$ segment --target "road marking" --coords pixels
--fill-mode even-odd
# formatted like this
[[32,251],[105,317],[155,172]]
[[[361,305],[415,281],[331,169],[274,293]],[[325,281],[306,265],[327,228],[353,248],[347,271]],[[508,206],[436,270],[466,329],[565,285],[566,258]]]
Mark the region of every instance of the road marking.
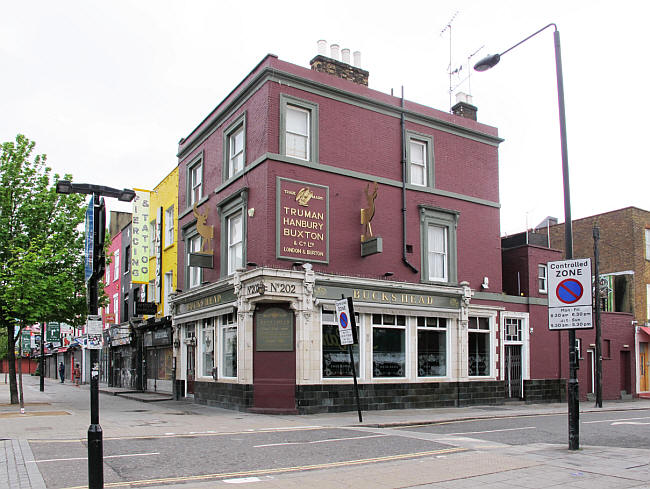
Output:
[[221,481],[225,483],[237,484],[242,483],[261,482],[261,479],[257,477],[243,477],[245,478],[225,479]]
[[[34,463],[53,462],[68,461],[83,460],[87,460],[87,457],[77,457],[73,458],[63,458],[53,459],[31,460],[27,460],[26,462]],[[121,455],[117,455],[103,456],[104,459],[115,458],[134,457],[141,456],[145,456],[160,455],[160,452],[152,452],[148,453],[126,454]]]
[[[207,480],[214,479],[234,478],[248,476],[256,476],[270,474],[296,472],[338,467],[350,466],[405,459],[440,455],[445,454],[467,452],[468,449],[458,447],[453,448],[388,456],[328,463],[302,466],[287,467],[268,469],[259,469],[248,471],[225,473],[219,473],[202,475],[129,481],[109,483],[104,484],[104,488],[113,487],[128,487],[134,485],[148,485]],[[64,489],[87,489],[87,485],[62,488]]]
[[648,417],[625,418],[611,419],[601,420],[585,422],[582,422],[582,424],[587,424],[606,423],[614,422],[627,421],[632,421],[637,420],[650,419],[650,416]]
[[353,437],[330,439],[319,440],[303,442],[289,442],[257,445],[253,448],[269,447],[280,446],[294,445],[315,444],[333,442],[364,439],[391,436],[384,434],[375,434],[377,435],[372,435]]
[[[192,437],[203,436],[201,437],[216,436],[228,436],[244,434],[252,434],[287,431],[304,431],[315,430],[336,429],[332,427],[312,426],[307,426],[303,427],[283,428],[269,428],[230,432],[202,432],[180,433],[166,433],[158,435],[145,435],[133,436],[111,437],[104,437],[103,440],[132,440],[143,439],[148,440],[155,439]],[[85,443],[88,439],[28,439],[29,443]]]
[[620,421],[622,422],[614,422],[610,424],[613,425],[650,425],[650,422],[637,422],[633,421],[629,422],[625,421]]
[[480,434],[491,433],[502,432],[522,430],[538,429],[535,427],[520,427],[522,428],[518,428],[500,429],[496,430],[474,431],[470,432],[448,433],[444,433],[444,435],[451,435],[453,436],[457,435]]

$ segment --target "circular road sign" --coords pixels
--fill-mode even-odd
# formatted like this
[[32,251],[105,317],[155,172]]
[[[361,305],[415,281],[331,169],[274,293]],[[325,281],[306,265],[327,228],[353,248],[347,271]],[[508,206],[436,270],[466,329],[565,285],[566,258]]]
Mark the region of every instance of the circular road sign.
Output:
[[566,279],[559,283],[556,289],[556,295],[558,299],[562,302],[566,304],[573,304],[579,300],[582,296],[584,291],[582,284],[578,280],[574,279]]
[[348,324],[348,318],[346,313],[345,312],[341,312],[340,315],[340,324],[343,329],[347,328]]

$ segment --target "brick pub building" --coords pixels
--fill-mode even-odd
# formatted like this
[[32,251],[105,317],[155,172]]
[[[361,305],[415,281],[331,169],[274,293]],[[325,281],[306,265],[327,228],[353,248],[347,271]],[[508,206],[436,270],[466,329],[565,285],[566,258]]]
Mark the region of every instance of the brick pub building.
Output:
[[173,299],[174,355],[177,393],[211,405],[261,412],[329,412],[355,409],[348,353],[339,344],[333,303],[343,295],[353,297],[357,317],[359,344],[354,347],[362,409],[408,408],[502,403],[505,399],[558,400],[564,396],[564,382],[555,375],[533,376],[531,371],[530,330],[547,327],[545,299],[503,294],[499,210],[498,147],[501,142],[496,129],[476,121],[476,109],[467,99],[459,102],[450,114],[368,88],[368,73],[343,50],[343,60],[338,60],[338,47],[329,58],[322,50],[307,69],[267,55],[179,145],[179,196],[178,289]]

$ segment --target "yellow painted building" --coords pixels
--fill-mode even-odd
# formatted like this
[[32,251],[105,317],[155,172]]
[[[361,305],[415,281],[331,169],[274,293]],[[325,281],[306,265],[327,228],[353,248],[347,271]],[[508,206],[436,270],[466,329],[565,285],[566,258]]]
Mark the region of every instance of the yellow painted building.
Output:
[[[158,302],[157,317],[170,316],[168,295],[176,290],[177,278],[177,250],[178,228],[178,168],[176,167],[157,185],[151,193],[150,204],[150,234],[152,238],[149,274],[149,296],[153,302]],[[159,292],[156,291],[157,284],[156,275],[160,281]],[[157,266],[160,254],[160,268]]]
[[157,312],[155,316],[149,316],[138,328],[142,335],[143,354],[145,366],[143,387],[148,391],[173,393],[173,377],[172,348],[173,334],[169,296],[176,290],[177,284],[178,201],[178,168],[174,168],[154,189],[150,195],[150,230],[149,284],[147,290],[147,302],[157,303]]

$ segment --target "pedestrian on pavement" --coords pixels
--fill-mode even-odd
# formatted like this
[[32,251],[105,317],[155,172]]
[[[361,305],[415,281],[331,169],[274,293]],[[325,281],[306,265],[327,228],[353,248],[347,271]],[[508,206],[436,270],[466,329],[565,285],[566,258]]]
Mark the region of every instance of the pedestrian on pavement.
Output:
[[75,383],[78,387],[80,383],[80,379],[81,375],[79,363],[76,363],[74,368],[73,370],[73,374],[75,382]]
[[64,383],[65,375],[65,367],[64,362],[60,362],[59,367],[60,382],[63,383]]

